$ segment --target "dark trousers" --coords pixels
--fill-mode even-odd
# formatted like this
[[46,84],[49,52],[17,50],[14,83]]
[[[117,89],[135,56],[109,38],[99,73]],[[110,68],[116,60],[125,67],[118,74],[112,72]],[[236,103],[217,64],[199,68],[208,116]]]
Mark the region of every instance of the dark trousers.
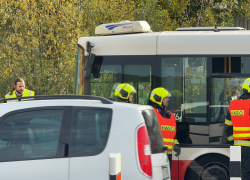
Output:
[[243,146],[241,147],[242,159],[241,157],[242,161],[241,168],[242,176],[242,180],[250,180],[250,147]]
[[172,154],[167,154],[168,156],[169,161],[170,165],[170,172],[172,168]]

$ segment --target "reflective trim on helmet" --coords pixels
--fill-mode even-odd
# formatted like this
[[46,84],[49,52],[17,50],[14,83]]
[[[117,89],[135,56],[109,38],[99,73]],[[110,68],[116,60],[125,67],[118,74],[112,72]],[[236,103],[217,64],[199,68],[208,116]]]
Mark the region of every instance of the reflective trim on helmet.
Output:
[[136,93],[137,92],[134,86],[132,85],[129,86],[133,87],[134,91],[131,93]]
[[172,95],[170,91],[168,89],[164,88],[168,93],[169,94],[165,97],[171,97]]
[[120,91],[122,89],[118,87],[117,86],[115,90]]
[[247,79],[243,82],[249,85],[250,87],[250,83]]

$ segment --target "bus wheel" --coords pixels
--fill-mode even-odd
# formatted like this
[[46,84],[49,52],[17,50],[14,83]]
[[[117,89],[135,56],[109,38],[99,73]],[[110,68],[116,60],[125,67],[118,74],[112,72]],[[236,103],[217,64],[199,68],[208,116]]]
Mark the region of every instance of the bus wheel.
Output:
[[226,180],[230,179],[229,174],[229,158],[225,156],[216,154],[208,154],[210,155],[205,155],[198,158],[191,163],[186,173],[185,180]]
[[224,164],[216,163],[210,163],[206,165],[202,170],[199,176],[200,178],[198,179],[203,180],[228,180],[229,178],[227,171],[227,167],[224,166]]

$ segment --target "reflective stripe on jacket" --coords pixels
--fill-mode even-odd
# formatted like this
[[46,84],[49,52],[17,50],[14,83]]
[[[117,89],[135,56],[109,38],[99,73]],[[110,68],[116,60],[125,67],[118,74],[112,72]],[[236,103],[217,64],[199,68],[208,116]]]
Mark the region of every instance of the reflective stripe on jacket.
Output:
[[160,113],[158,112],[156,108],[154,108],[154,110],[157,116],[160,126],[162,133],[164,145],[168,147],[168,150],[166,151],[171,151],[175,148],[174,147],[175,142],[179,142],[175,139],[174,139],[176,135],[176,123],[175,118],[172,112],[171,114],[171,118],[169,119],[162,117]]
[[[233,129],[233,138],[235,141],[235,145],[242,145],[246,143],[240,141],[250,139],[250,99],[246,99],[248,100],[236,100],[232,101],[229,107],[229,112],[231,116],[231,118]],[[229,121],[225,124],[230,125],[229,122]]]
[[250,147],[250,141],[248,140],[235,140],[234,143],[234,145],[245,146],[246,146]]
[[[35,92],[27,89],[24,89],[24,91],[22,97],[34,96],[35,94]],[[15,91],[12,91],[12,94],[9,93],[5,95],[6,100],[8,98],[16,98],[17,97]],[[18,102],[18,100],[8,100],[10,101],[6,101],[9,102]]]

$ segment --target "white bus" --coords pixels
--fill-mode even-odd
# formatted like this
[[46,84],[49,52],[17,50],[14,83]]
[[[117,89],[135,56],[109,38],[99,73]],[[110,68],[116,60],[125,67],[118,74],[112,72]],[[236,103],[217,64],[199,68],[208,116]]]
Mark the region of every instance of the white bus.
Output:
[[134,97],[134,103],[147,104],[147,100],[151,90],[157,87],[164,87],[171,91],[172,97],[170,98],[168,110],[172,111],[175,115],[177,123],[177,137],[182,148],[181,154],[178,158],[173,155],[172,180],[206,180],[229,179],[229,145],[224,130],[224,123],[226,112],[231,101],[239,96],[242,91],[241,86],[243,81],[250,76],[250,52],[249,48],[250,38],[250,31],[237,27],[226,27],[222,28],[212,27],[180,28],[175,31],[156,32],[152,32],[149,25],[144,21],[123,21],[119,23],[105,24],[96,27],[96,34],[99,36],[85,37],[81,37],[78,42],[75,94],[80,94],[101,96],[113,99],[115,87],[120,83],[130,83],[138,90]]

